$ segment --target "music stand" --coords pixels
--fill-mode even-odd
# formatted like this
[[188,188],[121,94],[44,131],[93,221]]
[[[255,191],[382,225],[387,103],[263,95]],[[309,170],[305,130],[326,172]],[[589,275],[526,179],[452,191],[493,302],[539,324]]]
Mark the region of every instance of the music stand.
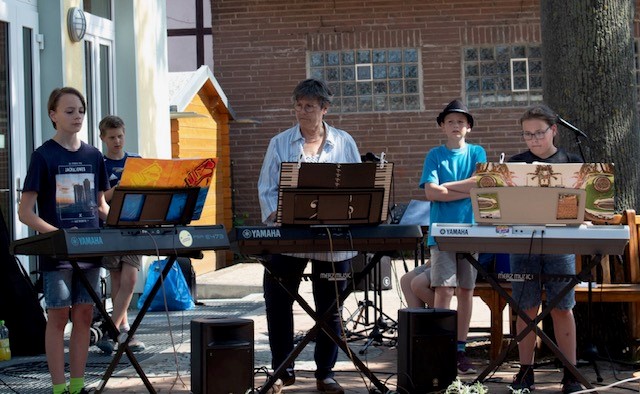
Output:
[[276,222],[285,225],[377,225],[387,220],[389,196],[391,187],[393,163],[306,163],[284,162],[281,166]]

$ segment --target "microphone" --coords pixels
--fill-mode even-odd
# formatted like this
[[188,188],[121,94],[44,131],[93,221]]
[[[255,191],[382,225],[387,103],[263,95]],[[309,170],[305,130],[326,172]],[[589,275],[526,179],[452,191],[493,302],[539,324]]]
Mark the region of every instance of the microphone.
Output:
[[590,140],[588,136],[582,131],[565,120],[558,115],[557,116],[557,122],[563,126],[571,130],[578,135],[583,137],[587,140]]

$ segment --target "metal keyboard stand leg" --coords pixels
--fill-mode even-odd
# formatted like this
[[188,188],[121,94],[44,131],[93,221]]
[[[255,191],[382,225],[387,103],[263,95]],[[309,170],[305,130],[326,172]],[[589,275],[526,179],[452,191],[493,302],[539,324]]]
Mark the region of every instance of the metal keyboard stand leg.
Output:
[[[344,352],[358,369],[366,376],[381,393],[388,393],[388,389],[355,354],[344,340],[331,330],[325,320],[331,313],[337,302],[334,302],[322,316],[318,316],[311,306],[297,293],[291,293],[283,286],[290,296],[294,298],[310,317],[315,321],[315,325],[309,330],[288,356],[274,372],[273,374],[261,388],[258,393],[263,394],[267,393],[274,384],[277,379],[283,376],[288,366],[293,363],[299,354],[314,337],[319,330],[323,330]],[[365,266],[361,272],[355,274],[353,278],[348,282],[346,290],[339,295],[339,302],[342,303],[352,291],[354,283],[358,283],[361,279],[365,278],[380,261],[383,256],[390,252],[376,252],[372,258]]]
[[582,271],[576,275],[572,275],[568,283],[559,293],[555,299],[547,301],[546,307],[532,320],[520,309],[517,303],[484,268],[470,253],[465,253],[464,256],[490,284],[509,304],[513,310],[526,323],[526,327],[511,341],[508,347],[504,348],[498,357],[490,363],[480,375],[475,379],[481,383],[487,375],[499,367],[503,362],[509,352],[516,347],[518,342],[524,338],[529,332],[534,331],[553,352],[567,369],[586,387],[590,389],[594,387],[563,354],[553,341],[548,336],[543,330],[538,327],[538,323],[542,321],[561,300],[561,298],[565,295],[580,282],[580,278],[588,274],[595,265],[594,261],[599,261],[599,257],[591,260],[588,264],[583,265]]
[[[130,330],[130,334],[125,343],[119,345],[118,350],[109,367],[112,371],[107,370],[109,374],[105,373],[102,379],[99,383],[96,392],[101,393],[105,386],[108,379],[118,363],[123,352],[126,352],[130,362],[143,382],[149,393],[156,393],[156,392],[137,360],[135,356],[128,346],[129,339],[137,327],[135,321]],[[101,315],[106,322],[109,333],[117,341],[119,332],[105,308],[100,298],[97,294],[80,268],[76,260],[70,260],[73,268],[93,300]],[[166,275],[167,272],[162,274]]]
[[[177,255],[168,256],[168,260],[161,273],[161,276],[156,281],[131,326],[125,342],[119,345],[115,355],[112,360],[103,377],[102,384],[99,388],[98,392],[99,394],[117,366],[124,350],[126,349],[128,355],[130,352],[128,345],[129,341],[134,335],[137,329],[148,310],[155,296],[172,267],[177,259]],[[156,393],[156,392],[151,385],[147,386],[150,393]],[[140,371],[139,374],[141,377],[145,374],[140,375]]]

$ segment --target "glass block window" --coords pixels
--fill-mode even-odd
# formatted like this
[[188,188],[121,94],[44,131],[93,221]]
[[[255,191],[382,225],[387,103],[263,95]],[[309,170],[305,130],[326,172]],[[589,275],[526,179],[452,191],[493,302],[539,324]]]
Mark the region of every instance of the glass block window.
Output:
[[393,48],[391,49],[361,49],[355,50],[310,52],[308,59],[309,68],[311,77],[325,80],[333,91],[335,96],[330,111],[334,113],[345,113],[415,111],[422,109],[422,88],[420,66],[420,53],[418,48]]
[[469,47],[463,48],[463,62],[464,88],[468,106],[474,108],[527,106],[542,102],[542,57],[540,45],[529,44],[531,45],[502,45],[491,47]]

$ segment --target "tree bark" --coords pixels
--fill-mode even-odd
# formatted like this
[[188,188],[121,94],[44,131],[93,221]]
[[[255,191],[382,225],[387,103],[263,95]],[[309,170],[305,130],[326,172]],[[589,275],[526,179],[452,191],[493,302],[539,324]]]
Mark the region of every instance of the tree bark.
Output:
[[616,211],[632,208],[639,212],[640,183],[637,156],[640,151],[640,136],[636,106],[637,96],[634,54],[633,20],[635,11],[635,2],[627,0],[541,0],[542,57],[544,66],[543,93],[546,103],[564,119],[586,133],[590,139],[579,138],[580,143],[576,143],[576,133],[559,125],[559,145],[578,154],[582,151],[586,162],[615,162]]

